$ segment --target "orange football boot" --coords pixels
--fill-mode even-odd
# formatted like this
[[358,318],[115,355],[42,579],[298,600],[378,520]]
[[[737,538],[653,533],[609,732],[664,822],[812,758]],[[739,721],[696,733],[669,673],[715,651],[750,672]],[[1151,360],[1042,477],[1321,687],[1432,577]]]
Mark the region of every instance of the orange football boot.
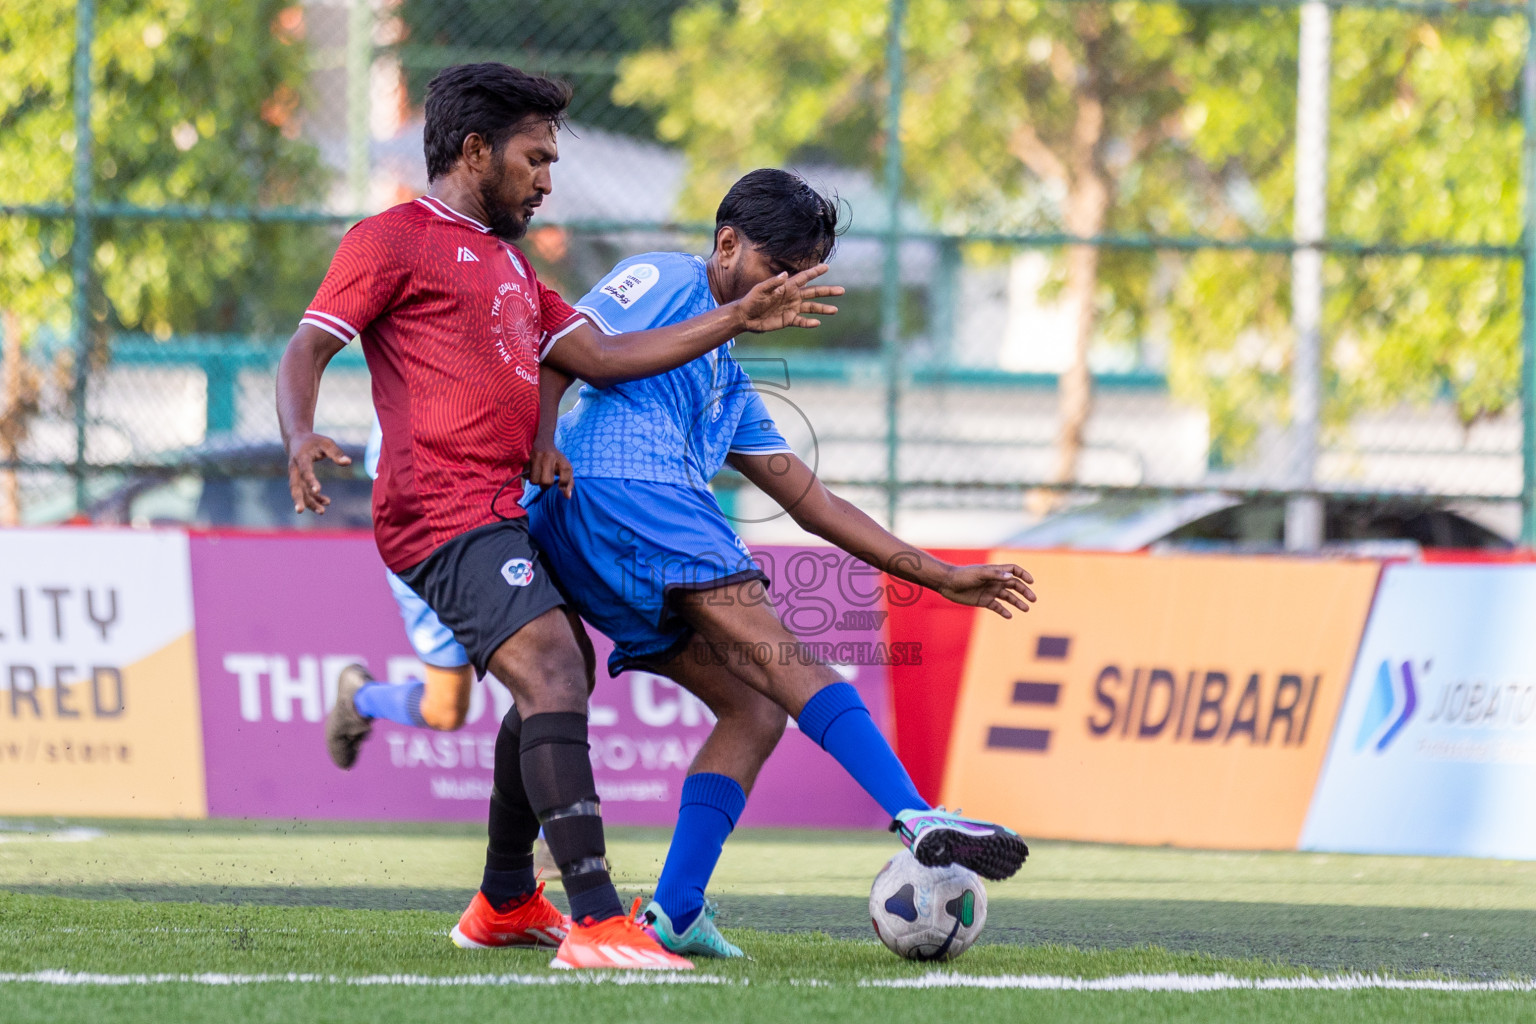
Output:
[[616,969],[691,970],[694,966],[691,961],[666,950],[636,919],[641,901],[636,898],[628,915],[621,915],[598,922],[587,921],[572,923],[552,962],[551,967],[562,969]]
[[522,947],[554,948],[560,946],[571,926],[571,921],[543,895],[545,884],[541,882],[533,893],[520,902],[510,903],[499,910],[493,907],[482,893],[478,892],[449,935],[456,946],[467,949]]

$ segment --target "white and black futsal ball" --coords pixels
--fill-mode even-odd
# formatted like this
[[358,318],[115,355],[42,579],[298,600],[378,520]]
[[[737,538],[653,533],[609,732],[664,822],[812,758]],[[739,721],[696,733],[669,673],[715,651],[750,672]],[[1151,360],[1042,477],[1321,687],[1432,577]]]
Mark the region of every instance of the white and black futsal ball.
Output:
[[980,934],[986,921],[987,897],[981,880],[975,873],[959,865],[926,868],[906,850],[890,859],[874,880],[870,897],[870,915],[877,935],[890,950],[910,960],[952,960],[969,948]]

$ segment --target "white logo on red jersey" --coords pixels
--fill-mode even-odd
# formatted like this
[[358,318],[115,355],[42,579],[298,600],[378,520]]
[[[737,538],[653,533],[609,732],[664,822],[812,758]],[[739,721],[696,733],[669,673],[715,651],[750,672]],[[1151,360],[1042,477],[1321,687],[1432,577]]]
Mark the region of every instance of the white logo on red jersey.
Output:
[[479,258],[467,247],[462,246],[458,248],[457,257],[457,262],[478,262]]
[[[526,348],[532,345],[532,352],[536,355],[536,339],[529,334],[538,330],[538,310],[529,291],[514,281],[505,281],[498,286],[497,294],[490,311],[492,323],[491,330],[495,338],[496,350],[504,362],[510,364],[515,362],[513,348],[520,346]],[[511,304],[514,295],[521,300],[516,308]],[[529,379],[529,374],[523,373],[525,379]]]

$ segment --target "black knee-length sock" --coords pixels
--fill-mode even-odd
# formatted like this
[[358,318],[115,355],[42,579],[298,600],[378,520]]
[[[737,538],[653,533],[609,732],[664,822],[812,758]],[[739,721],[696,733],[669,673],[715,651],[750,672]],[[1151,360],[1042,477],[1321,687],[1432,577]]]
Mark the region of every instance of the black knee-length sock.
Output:
[[562,880],[575,921],[591,918],[597,922],[624,913],[607,868],[601,813],[589,757],[586,715],[572,712],[555,712],[533,715],[523,721],[521,733],[521,769],[528,800],[543,827],[545,838],[562,873]]
[[496,739],[492,794],[489,809],[486,863],[481,889],[492,906],[499,906],[525,897],[535,890],[533,846],[540,829],[538,818],[529,802],[522,776],[520,747],[522,720],[515,706],[505,715]]

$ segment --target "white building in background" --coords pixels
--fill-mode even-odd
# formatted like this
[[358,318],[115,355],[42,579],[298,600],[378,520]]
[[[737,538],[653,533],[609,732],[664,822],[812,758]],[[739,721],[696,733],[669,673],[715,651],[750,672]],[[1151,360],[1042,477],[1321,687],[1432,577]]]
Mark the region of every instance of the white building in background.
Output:
[[1005,311],[1001,336],[995,346],[996,362],[1001,369],[1018,372],[1059,374],[1067,370],[1073,360],[1074,328],[1072,311],[1061,304],[1042,302],[1040,295],[1050,273],[1051,259],[1045,251],[1032,250],[1018,253],[1006,266],[990,275],[973,275],[976,285],[1000,277],[1004,279],[1006,289],[1000,300],[987,301],[981,295],[975,308],[981,313],[995,313],[1000,304]]

